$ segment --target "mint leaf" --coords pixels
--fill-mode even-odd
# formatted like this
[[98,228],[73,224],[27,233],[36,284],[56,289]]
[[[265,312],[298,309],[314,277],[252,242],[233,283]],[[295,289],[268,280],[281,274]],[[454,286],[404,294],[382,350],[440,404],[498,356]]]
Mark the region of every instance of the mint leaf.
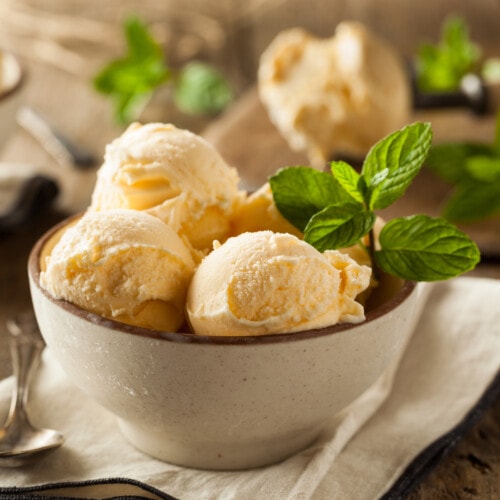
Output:
[[474,181],[470,181],[459,184],[448,200],[442,215],[451,221],[458,222],[471,222],[491,216],[495,215],[500,213],[500,179],[495,182],[489,183]]
[[115,116],[119,123],[126,123],[132,120],[137,111],[150,97],[155,88],[169,79],[170,72],[165,63],[163,57],[162,49],[151,36],[146,25],[136,17],[129,17],[124,24],[124,29],[127,46],[127,54],[122,58],[112,61],[99,72],[94,78],[94,86],[97,91],[111,96],[115,104]]
[[345,201],[353,201],[349,195],[330,174],[318,171],[310,167],[297,166],[280,169],[269,178],[270,185],[276,207],[285,218],[302,232],[312,216],[326,207],[335,203],[339,204]]
[[453,190],[446,202],[443,215],[451,221],[471,222],[495,215],[499,213],[500,197],[500,113],[497,112],[495,136],[492,144],[474,143],[452,143],[433,146],[430,151],[427,161],[427,165],[431,171],[453,185]]
[[166,63],[162,49],[150,33],[146,24],[136,17],[129,17],[123,26],[127,47],[125,56],[112,61],[105,66],[93,79],[94,88],[99,92],[108,95],[113,99],[115,117],[119,123],[126,124],[133,120],[157,87],[172,80],[174,84],[173,98],[176,104],[182,111],[195,114],[213,114],[222,110],[232,99],[232,93],[229,85],[223,77],[216,69],[205,63],[193,62],[182,67],[174,80],[172,72]]
[[361,238],[370,231],[374,224],[375,220],[375,215],[371,212],[364,210],[363,204],[346,202],[342,204],[329,206],[314,215],[310,220],[305,229],[304,235],[304,239],[318,250],[322,252],[326,250],[347,247],[358,243]]
[[475,156],[493,156],[493,150],[491,146],[484,144],[464,142],[466,143],[446,143],[432,146],[429,152],[426,162],[426,166],[437,175],[443,179],[451,183],[456,183],[471,176],[466,165],[468,158]]
[[229,85],[221,73],[211,66],[201,62],[191,62],[182,68],[174,85],[174,100],[179,109],[187,113],[194,114],[215,114],[223,110],[232,100],[232,92]]
[[480,254],[478,248],[466,234],[442,218],[434,218],[424,215],[419,215],[403,218],[393,219],[384,226],[380,234],[380,244],[382,249],[375,252],[375,258],[379,267],[389,273],[405,279],[423,281],[434,281],[448,279],[473,269],[480,259]]
[[420,170],[430,148],[432,140],[432,132],[430,124],[417,122],[391,134],[380,141],[370,149],[365,159],[361,174],[368,189],[368,204],[370,209],[380,209],[385,208],[402,196]]
[[362,184],[360,174],[352,167],[344,161],[330,162],[330,165],[332,174],[342,187],[352,198],[360,203],[364,203],[363,182]]
[[440,41],[436,45],[426,42],[421,44],[416,55],[417,85],[420,90],[425,91],[450,92],[458,89],[462,78],[468,73],[474,71],[480,59],[481,52],[478,46],[471,41],[465,21],[457,16],[451,16],[446,19],[442,27]]
[[466,159],[466,170],[469,175],[473,179],[487,183],[494,182],[500,179],[500,157],[495,158],[486,156],[474,156]]
[[161,47],[151,35],[146,24],[137,17],[131,16],[126,19],[124,23],[124,32],[128,49],[128,58],[139,61],[148,58],[153,58],[156,60],[163,60],[163,52]]

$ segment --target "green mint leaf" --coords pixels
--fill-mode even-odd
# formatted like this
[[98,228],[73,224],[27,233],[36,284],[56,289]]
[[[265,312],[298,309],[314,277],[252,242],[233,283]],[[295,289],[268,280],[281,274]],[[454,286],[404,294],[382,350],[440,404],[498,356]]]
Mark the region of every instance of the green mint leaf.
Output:
[[424,215],[419,215],[403,218],[393,219],[384,226],[380,234],[380,240],[381,250],[375,251],[375,259],[378,266],[386,272],[405,279],[421,281],[434,281],[448,279],[473,269],[480,259],[480,253],[474,242],[463,232],[442,218],[434,218]]
[[453,184],[460,182],[465,178],[469,178],[470,174],[467,168],[467,159],[474,156],[493,156],[494,152],[491,146],[485,144],[464,142],[466,143],[445,143],[432,146],[429,152],[426,162],[426,166],[437,175],[443,179]]
[[361,176],[355,169],[345,162],[342,161],[330,162],[330,165],[332,174],[346,192],[355,200],[360,203],[364,203],[364,194],[362,191]]
[[368,190],[368,204],[370,209],[380,209],[385,208],[402,196],[420,170],[430,148],[432,140],[432,132],[430,124],[418,122],[407,126],[387,136],[372,147],[365,158],[361,173]]
[[449,92],[459,89],[459,84],[454,71],[449,70],[450,63],[447,61],[448,57],[440,52],[439,48],[427,43],[423,43],[417,51],[416,58],[417,86],[421,91],[428,92],[436,91],[437,92]]
[[170,79],[170,72],[164,61],[161,47],[156,42],[149,33],[147,26],[135,17],[125,20],[124,29],[128,52],[124,57],[112,61],[101,70],[94,78],[93,82],[96,90],[113,98],[115,105],[115,115],[120,123],[127,123],[133,119],[137,111],[151,95],[155,88]]
[[279,170],[269,178],[269,181],[275,204],[281,214],[302,232],[312,216],[332,204],[338,204],[344,201],[353,201],[351,197],[339,184],[333,176],[325,172],[318,171],[310,167],[298,166],[294,167],[287,167]]
[[220,72],[213,67],[207,64],[199,62],[191,62],[182,68],[174,85],[174,100],[179,109],[187,113],[194,114],[215,114],[223,110],[231,101],[233,97],[231,89],[228,83]]
[[[466,164],[466,169],[471,178],[487,183],[494,182],[500,180],[500,157],[474,156],[467,159]],[[499,196],[500,198],[500,191]]]
[[142,60],[148,58],[163,59],[163,50],[150,33],[146,24],[137,17],[131,16],[126,19],[123,27],[128,49],[128,53],[127,57],[130,59]]
[[350,246],[358,243],[361,238],[368,233],[373,226],[375,221],[375,215],[371,212],[364,210],[363,204],[357,203],[347,202],[342,204],[329,206],[316,214],[311,218],[305,229],[304,236],[305,241],[314,246],[317,250],[322,251],[336,249]]
[[157,86],[168,79],[169,73],[162,61],[157,60],[153,58],[146,58],[142,60],[135,60],[124,58],[112,62],[95,77],[94,84],[97,90],[105,94],[128,93],[141,93],[153,90]]
[[123,124],[130,123],[148,101],[150,97],[151,93],[124,93],[126,92],[113,95],[114,105],[114,112],[116,121]]
[[451,61],[452,66],[458,79],[468,72],[474,69],[474,65],[478,60],[480,56],[480,50],[478,46],[472,42],[469,36],[468,28],[464,20],[457,16],[450,16],[445,22],[443,29],[443,36],[442,49],[447,55]]
[[438,44],[434,45],[427,42],[422,43],[416,53],[417,85],[422,91],[448,92],[458,90],[462,77],[474,70],[480,60],[481,52],[478,46],[471,41],[465,21],[457,16],[450,16],[444,21],[441,32],[441,38]]
[[470,180],[459,184],[448,200],[442,215],[451,221],[458,222],[472,222],[486,218],[500,213],[500,181],[488,183]]

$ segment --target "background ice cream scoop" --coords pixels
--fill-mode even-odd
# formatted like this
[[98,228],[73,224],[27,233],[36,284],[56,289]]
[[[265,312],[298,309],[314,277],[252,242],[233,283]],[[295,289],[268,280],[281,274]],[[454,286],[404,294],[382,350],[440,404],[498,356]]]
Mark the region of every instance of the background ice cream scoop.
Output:
[[186,309],[189,321],[195,333],[206,335],[257,335],[275,333],[286,333],[323,327],[340,322],[361,322],[364,318],[364,309],[354,298],[369,286],[371,270],[368,266],[361,266],[345,254],[335,251],[326,251],[323,255],[305,242],[290,234],[262,231],[243,234],[231,238],[214,250],[203,260],[193,276],[188,292]]
[[49,252],[42,263],[41,283],[55,298],[67,300],[92,312],[127,323],[161,330],[176,331],[184,321],[184,306],[187,287],[195,267],[190,252],[174,231],[160,220],[146,213],[132,210],[118,209],[99,212],[88,212],[74,225],[65,230],[60,239]]
[[338,25],[334,37],[327,39],[318,38],[299,28],[284,31],[279,34],[261,56],[258,77],[259,96],[267,110],[270,118],[293,149],[306,151],[312,164],[319,168],[337,154],[361,157],[382,137],[408,123],[411,110],[411,86],[403,63],[396,50],[386,41],[369,30],[359,22],[343,22]]
[[150,123],[143,126],[135,122],[122,135],[107,146],[103,165],[99,169],[90,209],[96,211],[118,208],[125,208],[144,211],[161,219],[198,250],[210,248],[214,239],[223,240],[229,235],[229,218],[237,202],[243,194],[238,189],[239,178],[235,168],[228,166],[216,150],[204,139],[190,131],[179,129],[170,124]]

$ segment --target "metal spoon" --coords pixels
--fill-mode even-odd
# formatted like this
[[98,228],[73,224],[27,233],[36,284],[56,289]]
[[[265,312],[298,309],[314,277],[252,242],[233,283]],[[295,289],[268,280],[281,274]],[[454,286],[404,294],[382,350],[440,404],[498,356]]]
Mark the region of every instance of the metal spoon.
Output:
[[11,335],[10,341],[15,383],[10,409],[4,427],[0,429],[0,467],[15,467],[24,465],[42,456],[63,444],[64,438],[59,432],[49,429],[39,429],[33,426],[30,421],[27,408],[29,387],[30,380],[38,364],[45,345],[38,329],[36,321],[31,312],[22,314],[7,321],[7,327]]
[[62,166],[72,168],[83,170],[97,167],[98,160],[89,150],[77,144],[53,125],[49,119],[38,110],[32,107],[23,106],[17,113],[17,122],[41,144],[45,150],[55,158]]

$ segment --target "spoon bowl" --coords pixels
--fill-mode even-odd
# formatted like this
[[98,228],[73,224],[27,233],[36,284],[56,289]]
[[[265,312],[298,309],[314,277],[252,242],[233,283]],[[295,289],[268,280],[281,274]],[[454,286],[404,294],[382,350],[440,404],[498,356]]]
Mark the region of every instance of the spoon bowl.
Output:
[[64,438],[60,432],[50,429],[38,429],[31,423],[28,413],[28,402],[29,384],[38,364],[45,345],[38,330],[35,318],[32,313],[26,313],[7,321],[7,329],[11,335],[10,342],[14,373],[15,383],[10,409],[4,427],[0,429],[0,467],[16,467],[24,465],[38,459],[63,444]]

